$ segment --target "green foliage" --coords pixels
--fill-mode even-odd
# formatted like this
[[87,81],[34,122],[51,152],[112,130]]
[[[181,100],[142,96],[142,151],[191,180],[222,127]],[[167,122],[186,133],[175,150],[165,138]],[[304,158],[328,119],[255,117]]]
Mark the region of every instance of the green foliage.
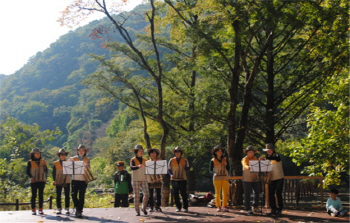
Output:
[[346,71],[337,76],[327,80],[327,86],[322,89],[322,96],[315,93],[313,102],[310,106],[310,112],[307,119],[308,127],[308,136],[300,140],[300,142],[294,142],[289,151],[291,156],[296,164],[300,165],[308,163],[303,172],[313,176],[325,176],[324,186],[334,184],[340,185],[340,177],[341,173],[345,172],[349,174],[349,109],[349,95],[348,88],[350,79]]

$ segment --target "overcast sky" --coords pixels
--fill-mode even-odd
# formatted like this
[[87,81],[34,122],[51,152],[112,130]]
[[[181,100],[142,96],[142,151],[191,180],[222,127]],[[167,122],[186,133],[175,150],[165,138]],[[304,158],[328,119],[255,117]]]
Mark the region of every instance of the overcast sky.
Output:
[[[0,7],[0,21],[1,25],[0,44],[0,74],[4,74],[8,75],[13,73],[18,70],[27,62],[30,57],[35,55],[38,51],[42,51],[46,49],[62,35],[70,31],[70,29],[66,27],[61,27],[57,20],[60,15],[60,11],[63,11],[67,5],[74,0],[1,0]],[[142,0],[130,0],[130,10],[142,2]],[[86,21],[84,25],[88,23],[90,21]]]

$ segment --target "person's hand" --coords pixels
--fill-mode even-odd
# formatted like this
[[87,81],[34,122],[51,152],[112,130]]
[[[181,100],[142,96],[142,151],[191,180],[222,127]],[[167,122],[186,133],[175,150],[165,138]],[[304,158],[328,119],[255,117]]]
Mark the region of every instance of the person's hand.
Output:
[[34,183],[34,179],[32,178],[30,178],[30,182],[33,183]]
[[142,168],[145,167],[141,164],[137,166],[140,168]]
[[218,177],[217,176],[217,174],[214,174],[214,178]]
[[53,181],[53,185],[55,186],[56,185],[56,181]]
[[73,161],[73,157],[71,157],[67,160],[72,161]]
[[263,157],[259,157],[259,161],[260,161],[267,158],[265,157],[261,156]]

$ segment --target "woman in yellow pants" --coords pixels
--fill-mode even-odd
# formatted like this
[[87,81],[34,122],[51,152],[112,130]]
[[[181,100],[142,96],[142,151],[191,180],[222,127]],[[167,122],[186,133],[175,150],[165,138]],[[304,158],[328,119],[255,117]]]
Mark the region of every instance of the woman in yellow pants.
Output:
[[228,207],[229,187],[229,180],[228,182],[230,166],[229,162],[226,157],[224,157],[225,153],[225,149],[219,146],[215,146],[212,151],[213,157],[210,162],[210,172],[214,172],[213,178],[213,182],[215,190],[217,212],[228,212]]

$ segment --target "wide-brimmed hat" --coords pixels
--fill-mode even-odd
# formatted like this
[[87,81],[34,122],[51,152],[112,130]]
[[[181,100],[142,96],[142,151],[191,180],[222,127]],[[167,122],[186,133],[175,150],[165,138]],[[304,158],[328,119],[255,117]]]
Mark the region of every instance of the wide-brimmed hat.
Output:
[[250,146],[246,146],[248,147],[242,151],[245,153],[246,153],[250,151],[252,151],[256,152],[258,150],[254,149],[255,148],[251,145],[248,145]]
[[182,148],[178,146],[179,147],[175,147],[175,149],[172,149],[172,153],[175,154],[176,151],[181,151],[183,155],[185,152]]
[[147,151],[147,152],[150,157],[150,153],[153,153],[155,151],[157,154],[157,158],[160,156],[161,152],[159,149],[155,148],[149,148]]
[[38,149],[40,148],[35,147],[35,149],[34,147],[30,153],[29,154],[30,159],[32,155],[33,154],[39,152],[41,155],[42,152]]
[[270,149],[274,149],[278,148],[273,145],[275,144],[270,143],[266,144],[266,148],[262,150],[266,152],[266,151]]
[[211,151],[211,153],[214,155],[220,148],[224,154],[225,152],[225,148],[218,145],[214,147]]
[[83,149],[84,149],[87,154],[90,150],[83,145],[81,143],[76,149],[75,147],[76,150]]
[[68,155],[69,153],[70,152],[66,152],[65,149],[59,149],[59,150],[56,154],[59,158],[60,156],[60,154],[64,153]]
[[120,166],[124,166],[124,162],[123,161],[119,161],[115,164],[119,167]]
[[135,146],[132,150],[132,152],[136,152],[135,151],[140,149],[144,150],[142,145],[135,145]]

